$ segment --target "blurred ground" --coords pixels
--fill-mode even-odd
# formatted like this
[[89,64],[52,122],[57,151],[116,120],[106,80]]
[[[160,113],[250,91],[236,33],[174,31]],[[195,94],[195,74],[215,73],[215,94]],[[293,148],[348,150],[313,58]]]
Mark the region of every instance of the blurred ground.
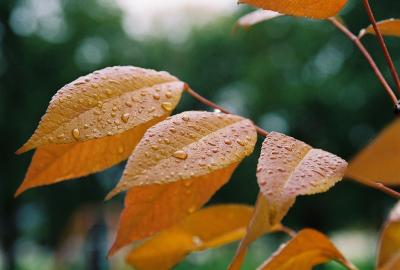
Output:
[[[120,257],[108,263],[105,256],[111,237],[109,228],[122,206],[122,196],[106,204],[102,202],[105,195],[114,185],[120,176],[124,163],[97,175],[32,190],[15,199],[13,194],[22,180],[30,159],[31,153],[15,157],[14,152],[34,130],[52,95],[65,84],[86,73],[111,65],[131,65],[168,71],[187,82],[199,92],[236,113],[252,118],[265,129],[282,132],[349,159],[393,118],[389,101],[364,60],[346,39],[326,22],[283,17],[257,26],[247,31],[240,30],[233,36],[231,30],[237,18],[252,9],[236,6],[236,1],[201,1],[203,5],[189,1],[171,1],[171,6],[154,1],[68,0],[0,0],[0,150],[0,269],[73,269],[121,269]],[[362,269],[372,269],[378,230],[389,209],[394,202],[385,195],[349,181],[343,181],[328,193],[299,199],[285,220],[287,225],[297,229],[309,226],[329,233],[344,253]],[[219,191],[210,203],[238,202],[253,203],[258,190],[254,175],[258,151],[246,160],[235,173],[229,184]],[[235,245],[192,255],[177,269],[223,269],[233,254]],[[253,245],[245,269],[252,269],[265,259],[284,239],[280,236],[268,236]],[[351,0],[343,14],[350,29],[356,32],[368,23],[359,1]],[[374,4],[377,17],[381,19],[398,16],[400,1],[382,1]],[[80,219],[90,225],[78,225],[82,230],[67,234],[66,229],[83,206],[95,210],[86,211]],[[383,67],[383,60],[373,37],[365,37],[365,44]],[[186,95],[177,111],[192,109],[207,109]],[[387,42],[395,59],[400,59],[400,43],[390,37]],[[343,269],[333,263],[318,269]],[[110,222],[109,213],[115,214]]]

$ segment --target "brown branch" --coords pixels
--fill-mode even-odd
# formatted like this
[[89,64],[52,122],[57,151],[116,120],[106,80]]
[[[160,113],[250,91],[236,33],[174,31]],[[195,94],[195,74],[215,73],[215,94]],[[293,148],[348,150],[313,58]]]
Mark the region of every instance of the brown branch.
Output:
[[328,19],[332,24],[342,32],[355,44],[366,59],[370,65],[376,76],[382,85],[388,95],[391,99],[391,100],[396,109],[398,105],[398,101],[396,96],[384,77],[375,62],[372,57],[364,46],[358,38],[352,32],[348,30],[346,26],[339,22],[336,18],[333,17]]
[[294,230],[286,226],[282,225],[280,225],[279,230],[285,233],[289,236],[293,238],[296,236],[297,232]]
[[[188,85],[186,85],[185,90],[193,97],[205,105],[221,111],[227,114],[232,114],[232,113],[216,104],[205,98],[199,94],[195,91],[191,89]],[[258,134],[265,137],[268,135],[268,132],[260,127],[256,125],[255,126]]]
[[388,187],[381,183],[379,183],[372,181],[361,181],[354,179],[353,180],[360,184],[369,186],[370,187],[376,189],[385,193],[398,200],[400,199],[400,192],[398,192],[395,190]]
[[373,27],[380,46],[383,52],[391,73],[395,83],[398,91],[400,92],[400,80],[395,66],[388,50],[383,37],[378,27],[373,13],[368,0],[363,0],[364,6],[367,13],[370,21]]

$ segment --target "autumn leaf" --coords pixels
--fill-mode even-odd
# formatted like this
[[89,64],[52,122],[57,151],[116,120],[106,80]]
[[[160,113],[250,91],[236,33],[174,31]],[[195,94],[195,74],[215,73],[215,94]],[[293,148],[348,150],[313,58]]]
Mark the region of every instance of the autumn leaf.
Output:
[[222,187],[230,178],[238,163],[235,163],[224,169],[218,170],[205,176],[195,177],[189,180],[179,181],[164,185],[157,184],[135,187],[128,191],[125,200],[125,207],[121,214],[116,237],[108,255],[111,256],[121,248],[126,245],[134,241],[146,238],[164,229],[168,228],[200,208],[211,198],[215,191]]
[[400,203],[397,203],[390,215],[382,231],[381,236],[378,252],[377,265],[377,269],[382,270],[395,270],[400,269]]
[[264,233],[279,225],[281,221],[295,201],[297,195],[308,195],[327,191],[331,187],[338,181],[342,179],[347,163],[340,158],[332,154],[322,150],[313,148],[305,143],[288,136],[275,132],[271,132],[267,136],[262,146],[260,157],[258,161],[257,177],[260,190],[264,197],[257,200],[256,209],[248,228],[246,235],[240,244],[236,254],[231,264],[230,270],[239,269],[245,255],[248,245]]
[[272,225],[269,219],[269,208],[268,203],[264,195],[260,193],[258,196],[254,212],[248,225],[246,229],[246,233],[244,237],[241,241],[234,257],[228,269],[231,270],[239,270],[242,264],[249,246],[250,244],[265,233],[280,230],[281,226],[280,224]]
[[256,10],[243,16],[238,20],[236,25],[245,28],[249,28],[249,27],[262,22],[281,16],[283,15],[280,13],[268,10],[263,10],[259,9],[261,10]]
[[23,182],[16,192],[15,196],[17,196],[26,190],[34,187],[52,184],[68,179],[80,177],[106,169],[128,158],[136,145],[139,142],[145,131],[147,129],[161,120],[159,117],[153,120],[120,134],[105,137],[80,143],[60,144],[53,144],[39,147],[35,152]]
[[244,3],[260,8],[267,10],[271,10],[277,12],[287,15],[291,15],[319,19],[324,19],[335,16],[344,6],[347,2],[347,0],[293,0],[289,1],[275,0],[239,0],[239,3]]
[[102,69],[80,78],[60,89],[53,98],[36,131],[24,146],[16,152],[21,153],[37,147],[23,184],[15,194],[19,194],[28,188],[57,182],[90,174],[110,167],[128,158],[133,149],[148,128],[167,117],[175,107],[180,99],[185,84],[166,72],[160,72],[127,66]]
[[341,263],[349,269],[354,270],[357,268],[344,257],[324,234],[312,229],[303,229],[291,240],[277,251],[265,262],[257,269],[262,270],[290,270],[294,269],[299,270],[310,270],[315,266],[327,262],[331,260],[335,260]]
[[[384,20],[377,23],[378,28],[382,35],[387,36],[389,36],[400,37],[400,19],[395,19],[391,18],[393,19]],[[372,25],[371,25],[366,28],[361,30],[358,38],[362,38],[365,34],[376,34]]]
[[239,162],[246,156],[252,153],[257,137],[255,128],[251,121],[238,116],[228,114],[194,111],[190,111],[173,116],[149,129],[130,157],[122,177],[116,188],[108,194],[107,199],[122,191],[128,190],[133,187],[154,184],[164,184],[204,175],[225,168],[234,163]]
[[22,153],[34,148],[50,144],[55,144],[79,142],[118,134],[155,118],[166,115],[175,107],[179,100],[185,84],[166,72],[161,72],[129,66],[117,66],[100,70],[79,78],[59,90],[52,99],[46,112],[33,135],[16,153]]
[[346,176],[355,180],[362,182],[370,182],[370,181],[382,183],[386,185],[400,185],[400,173],[399,175],[400,161],[399,157],[400,155],[400,119],[397,119],[387,127],[367,146],[356,155],[354,159],[350,161],[349,166],[346,172]]
[[135,240],[142,239],[171,226],[206,203],[215,192],[228,181],[235,168],[244,157],[252,153],[257,137],[254,126],[250,121],[238,116],[218,113],[192,111],[179,114],[159,123],[148,130],[129,159],[122,178],[118,186],[108,197],[124,190],[130,189],[125,200],[125,208],[122,213],[116,240],[108,254],[111,255],[123,246]]
[[332,154],[322,150],[313,148],[305,143],[288,136],[274,132],[270,132],[263,143],[260,157],[258,163],[257,174],[257,178],[260,189],[266,198],[269,206],[270,224],[275,224],[279,223],[293,204],[297,195],[309,195],[324,192],[331,188],[334,184],[342,179],[347,165],[346,161]]
[[245,233],[246,226],[249,221],[253,211],[252,207],[231,204],[233,205],[221,205],[208,207],[188,216],[177,224],[164,231],[134,248],[127,257],[127,262],[135,268],[139,270],[154,269],[170,269],[191,252],[203,250],[220,246],[240,239]]

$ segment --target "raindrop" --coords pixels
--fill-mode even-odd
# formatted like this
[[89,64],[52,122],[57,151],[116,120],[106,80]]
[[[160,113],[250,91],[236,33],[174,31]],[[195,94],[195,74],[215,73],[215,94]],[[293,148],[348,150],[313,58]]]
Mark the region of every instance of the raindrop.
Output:
[[173,156],[176,158],[184,160],[188,157],[186,156],[188,156],[186,152],[181,150],[179,150],[175,152],[174,151]]
[[225,139],[224,142],[225,144],[230,145],[232,144],[232,141],[228,139]]
[[121,116],[121,120],[125,123],[127,123],[129,119],[130,115],[129,113],[126,113]]
[[239,139],[238,138],[237,142],[239,145],[244,146],[245,146],[245,142]]
[[158,150],[158,146],[157,145],[153,145],[150,147],[154,150]]
[[172,97],[172,92],[171,91],[167,91],[165,95],[168,99]]
[[112,94],[112,90],[111,89],[107,89],[106,91],[106,95],[109,96],[113,95]]
[[164,110],[168,111],[172,111],[173,107],[172,103],[168,102],[163,102],[161,105]]
[[153,96],[153,97],[155,100],[159,100],[160,99],[160,95],[158,93],[154,93]]
[[193,236],[192,239],[193,244],[195,244],[196,246],[200,246],[204,243],[203,242],[200,237],[196,236]]
[[72,134],[74,138],[78,140],[80,136],[80,133],[78,128],[74,128],[76,129],[73,129]]

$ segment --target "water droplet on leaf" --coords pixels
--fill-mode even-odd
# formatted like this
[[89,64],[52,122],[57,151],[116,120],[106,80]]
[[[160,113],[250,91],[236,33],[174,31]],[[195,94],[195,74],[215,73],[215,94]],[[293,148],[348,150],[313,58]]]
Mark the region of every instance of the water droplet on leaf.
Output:
[[80,132],[78,128],[74,128],[76,129],[73,129],[72,134],[75,139],[79,139],[80,136]]
[[179,159],[185,160],[187,157],[188,156],[186,152],[181,150],[179,150],[175,152],[174,151],[173,156]]

